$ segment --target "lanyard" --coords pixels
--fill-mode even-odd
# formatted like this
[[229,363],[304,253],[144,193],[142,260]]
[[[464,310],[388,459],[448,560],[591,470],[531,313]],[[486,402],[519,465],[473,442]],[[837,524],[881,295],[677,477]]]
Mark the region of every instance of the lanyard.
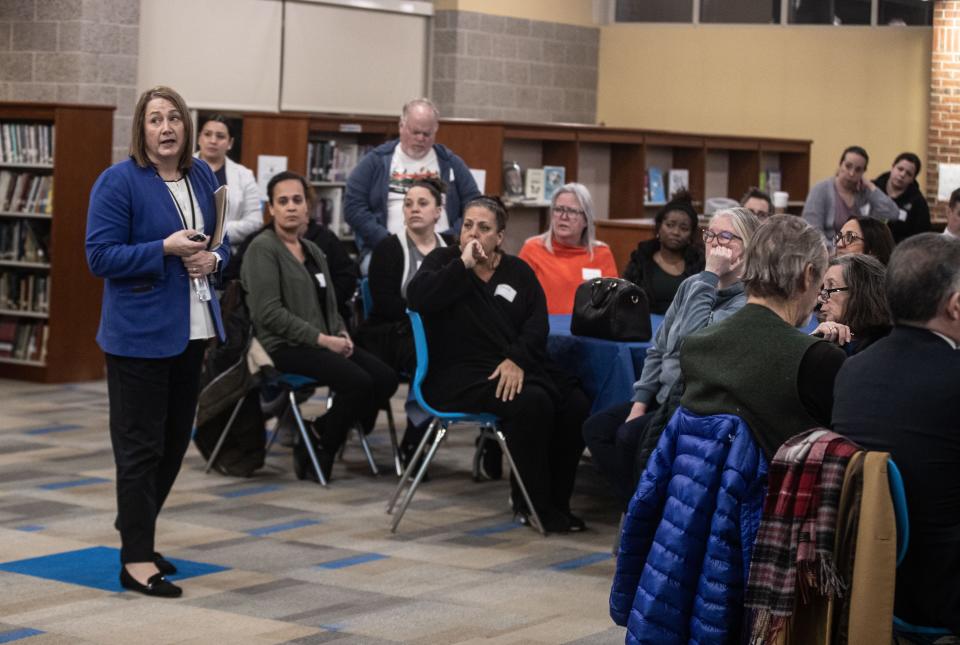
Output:
[[[196,223],[194,202],[190,182],[185,172],[182,177],[182,179],[186,185],[191,212],[191,219],[192,229],[196,231]],[[178,200],[167,182],[163,182],[170,193],[182,222],[185,230],[188,228],[187,222],[183,211]]]

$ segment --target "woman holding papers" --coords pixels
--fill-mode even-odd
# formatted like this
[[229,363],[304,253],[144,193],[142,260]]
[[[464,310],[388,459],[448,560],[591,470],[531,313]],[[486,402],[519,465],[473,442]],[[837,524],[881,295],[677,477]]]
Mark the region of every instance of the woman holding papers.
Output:
[[91,191],[85,250],[92,273],[105,279],[101,320],[97,340],[106,355],[111,439],[115,456],[118,506],[116,523],[122,539],[120,582],[126,588],[152,596],[178,597],[182,590],[163,576],[177,572],[175,566],[154,550],[156,519],[175,480],[189,442],[197,401],[201,363],[208,340],[215,335],[224,338],[218,301],[211,297],[210,275],[219,271],[230,257],[228,241],[216,248],[208,248],[215,225],[215,176],[206,163],[191,156],[192,127],[187,106],[179,94],[168,87],[155,87],[141,94],[135,110],[129,159],[104,170]]
[[235,251],[248,236],[259,230],[263,222],[263,218],[256,180],[251,170],[227,157],[227,152],[232,148],[234,141],[227,119],[220,115],[211,115],[200,127],[197,156],[208,164],[215,175],[220,186],[228,186],[225,228]]

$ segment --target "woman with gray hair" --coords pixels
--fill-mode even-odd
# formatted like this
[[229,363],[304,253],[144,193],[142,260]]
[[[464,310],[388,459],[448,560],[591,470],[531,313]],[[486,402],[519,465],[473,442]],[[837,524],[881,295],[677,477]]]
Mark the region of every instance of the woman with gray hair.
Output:
[[624,503],[628,502],[634,491],[639,475],[636,465],[642,470],[646,460],[643,454],[644,446],[655,445],[656,441],[646,437],[654,410],[667,404],[671,390],[681,377],[679,359],[681,344],[688,335],[708,325],[716,323],[730,316],[745,305],[747,298],[741,278],[744,267],[744,253],[760,223],[759,219],[747,208],[732,208],[716,211],[703,235],[707,251],[705,270],[690,277],[682,282],[647,353],[640,380],[634,384],[635,395],[632,400],[601,411],[590,417],[583,426],[584,439],[598,468],[612,483]]
[[845,358],[845,353],[833,344],[802,332],[797,327],[807,322],[817,300],[829,259],[822,234],[801,219],[790,215],[778,215],[772,217],[759,228],[747,250],[743,280],[747,295],[747,305],[725,320],[690,335],[680,351],[680,365],[687,386],[680,403],[692,412],[703,415],[732,414],[746,420],[756,441],[769,461],[787,438],[811,428],[830,425],[834,380]]
[[617,277],[618,273],[615,261],[609,248],[606,244],[595,239],[595,230],[593,202],[589,192],[582,183],[567,183],[557,190],[551,201],[551,216],[549,229],[543,234],[529,238],[518,254],[534,271],[546,295],[548,314],[572,314],[575,291],[583,281],[601,277]]

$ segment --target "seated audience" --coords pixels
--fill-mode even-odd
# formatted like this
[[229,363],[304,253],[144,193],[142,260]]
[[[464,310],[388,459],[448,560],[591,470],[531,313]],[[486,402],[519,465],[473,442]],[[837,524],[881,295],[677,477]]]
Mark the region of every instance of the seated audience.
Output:
[[[268,184],[269,208],[273,226],[252,240],[245,255],[241,275],[255,335],[280,371],[303,375],[331,388],[335,394],[335,404],[312,424],[318,459],[325,477],[329,478],[335,455],[352,427],[359,424],[364,432],[371,431],[380,408],[387,404],[398,385],[396,374],[387,365],[361,348],[355,347],[339,313],[331,274],[324,254],[315,244],[300,237],[307,227],[309,186],[301,176],[285,171],[273,177]],[[294,465],[297,478],[315,477],[305,446],[299,442],[294,445]]]
[[336,234],[315,218],[310,217],[306,230],[303,234],[303,239],[313,242],[325,255],[337,300],[337,308],[349,330],[351,329],[354,316],[354,299],[357,289],[359,277],[359,269],[357,264],[345,249],[344,244]]
[[824,321],[814,330],[813,334],[838,344],[850,355],[860,352],[889,333],[891,325],[884,292],[885,266],[873,256],[855,254],[839,256],[831,260],[825,275],[819,298]]
[[947,237],[960,238],[960,187],[951,193],[947,215],[947,220],[946,225],[942,234]]
[[638,476],[635,466],[635,456],[653,411],[666,403],[672,387],[681,376],[679,363],[680,347],[687,335],[709,324],[717,323],[740,309],[747,302],[741,278],[744,252],[759,224],[759,219],[747,208],[734,208],[716,212],[703,236],[707,248],[705,270],[685,280],[681,285],[647,353],[640,379],[634,385],[635,394],[633,400],[596,413],[585,422],[583,429],[584,438],[597,468],[610,479],[625,505],[633,495]]
[[913,236],[899,245],[891,259],[886,276],[886,293],[894,324],[893,331],[869,350],[848,360],[837,377],[833,412],[834,430],[868,449],[889,452],[903,475],[910,526],[907,556],[896,572],[895,615],[915,625],[945,628],[960,637],[960,432],[957,425],[960,418],[960,350],[960,242],[930,233]]
[[545,292],[549,314],[572,314],[576,289],[583,281],[601,277],[615,277],[619,276],[613,255],[606,244],[595,239],[593,201],[586,187],[578,183],[568,183],[556,191],[551,201],[551,216],[549,228],[544,234],[527,239],[518,256],[531,266]]
[[629,262],[622,276],[641,287],[647,295],[651,313],[663,315],[672,302],[680,285],[685,279],[702,271],[704,267],[703,250],[696,236],[699,224],[697,212],[694,208],[689,193],[680,193],[655,215],[655,239],[641,242],[631,254]]
[[891,232],[885,223],[871,217],[854,217],[847,221],[835,237],[836,253],[839,257],[846,254],[866,254],[875,257],[885,266],[888,262],[895,245]]
[[896,156],[891,170],[878,176],[874,181],[876,186],[893,200],[899,209],[898,218],[889,221],[889,226],[894,240],[897,244],[908,236],[931,230],[929,207],[916,180],[921,168],[921,161],[915,153],[905,152]]
[[845,353],[833,344],[804,333],[796,328],[808,321],[817,299],[828,261],[827,251],[820,233],[801,219],[790,215],[775,215],[757,229],[746,255],[743,280],[748,298],[745,306],[725,320],[688,336],[680,351],[680,363],[686,386],[681,402],[684,407],[700,415],[725,414],[737,415],[745,421],[769,461],[787,438],[811,428],[830,425],[834,379],[845,358]]
[[832,247],[835,236],[849,219],[860,216],[869,216],[885,220],[897,220],[899,216],[899,207],[872,182],[864,177],[868,162],[868,155],[862,147],[850,146],[843,151],[835,176],[824,180],[814,185],[809,192],[802,213],[804,219],[823,234],[826,240],[828,247]]
[[742,207],[749,209],[758,218],[763,221],[774,213],[772,201],[769,195],[765,192],[755,187],[751,187],[744,195],[740,202]]
[[[508,445],[536,510],[547,532],[582,531],[585,523],[571,513],[569,502],[583,445],[579,430],[589,410],[589,401],[570,378],[552,366],[545,356],[548,327],[545,296],[532,270],[522,261],[501,251],[507,215],[502,203],[497,198],[481,197],[466,203],[459,245],[434,249],[407,287],[408,306],[422,314],[430,349],[430,368],[423,388],[426,399],[439,410],[493,413],[501,418]],[[515,512],[526,518],[529,513],[514,482],[512,497]]]
[[[436,248],[447,247],[447,242],[435,230],[440,214],[446,188],[437,178],[415,180],[408,189],[404,198],[403,212],[405,225],[401,234],[391,235],[380,242],[372,253],[368,274],[372,308],[367,319],[358,330],[358,342],[375,354],[399,373],[413,374],[416,366],[415,350],[409,319],[406,313],[406,295],[407,287],[420,268],[425,257]],[[400,446],[401,455],[406,463],[419,443],[430,419],[424,414],[416,415],[409,404],[407,428]]]

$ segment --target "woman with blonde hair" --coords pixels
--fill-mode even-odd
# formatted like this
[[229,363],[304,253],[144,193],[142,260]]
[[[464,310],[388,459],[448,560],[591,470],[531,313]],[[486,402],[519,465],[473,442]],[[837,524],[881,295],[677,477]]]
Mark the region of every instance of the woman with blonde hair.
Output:
[[557,190],[551,201],[551,216],[549,229],[543,234],[528,238],[518,256],[532,268],[546,295],[548,314],[572,314],[575,290],[584,281],[599,277],[618,277],[617,267],[609,247],[595,238],[595,230],[593,201],[587,188],[581,183],[567,183]]

